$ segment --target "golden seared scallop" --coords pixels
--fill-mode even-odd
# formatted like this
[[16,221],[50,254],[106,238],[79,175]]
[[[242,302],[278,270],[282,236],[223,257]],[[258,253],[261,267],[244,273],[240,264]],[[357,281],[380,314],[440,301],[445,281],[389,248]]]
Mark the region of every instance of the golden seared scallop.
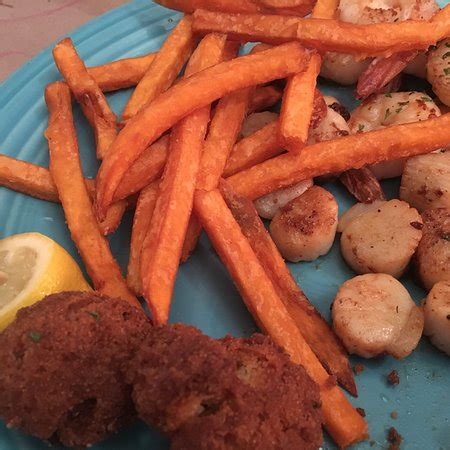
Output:
[[400,198],[421,212],[427,209],[442,207],[446,207],[450,208],[450,151],[443,153],[433,153],[414,157],[409,159],[405,166],[401,182],[400,193]]
[[342,232],[341,241],[341,252],[346,262],[354,271],[360,274],[369,273],[383,273],[398,277],[402,275],[407,267],[421,239],[423,223],[420,214],[406,203],[399,200],[393,200],[379,203],[378,207],[358,216],[349,222]]
[[332,194],[318,186],[313,186],[300,196],[294,199],[288,203],[276,213],[270,225],[270,232],[274,241],[284,258],[292,262],[305,261],[311,261],[328,252],[332,246],[336,232],[337,224],[338,205]]
[[373,357],[384,354],[389,354],[399,359],[404,358],[412,352],[419,342],[423,329],[423,311],[415,305],[408,292],[399,281],[387,274],[365,274],[346,281],[340,288],[332,305],[333,328],[349,352],[367,358]]
[[439,208],[426,211],[422,214],[424,224],[423,231],[423,236],[416,251],[415,261],[416,269],[419,277],[424,287],[428,290],[432,288],[434,284],[440,281],[450,281],[450,208]]
[[357,203],[350,208],[343,214],[339,220],[337,232],[342,233],[347,226],[355,219],[360,216],[368,212],[378,209],[381,204],[387,203],[383,200],[376,200],[371,203]]
[[259,215],[266,219],[272,219],[280,208],[284,207],[287,203],[303,194],[308,189],[313,185],[313,179],[307,179],[289,187],[277,190],[255,200],[254,205]]
[[436,347],[450,356],[450,281],[436,283],[424,302],[423,307],[425,319],[425,325],[424,334],[428,336],[430,340]]

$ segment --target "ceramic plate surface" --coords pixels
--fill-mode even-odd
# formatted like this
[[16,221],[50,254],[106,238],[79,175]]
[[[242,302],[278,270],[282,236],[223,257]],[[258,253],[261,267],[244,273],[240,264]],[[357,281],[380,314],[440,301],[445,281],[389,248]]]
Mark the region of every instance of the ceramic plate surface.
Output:
[[[450,360],[431,346],[424,337],[417,350],[405,360],[397,361],[389,357],[366,361],[353,358],[351,363],[363,362],[366,370],[356,378],[359,390],[359,398],[350,400],[357,406],[365,409],[370,428],[371,440],[358,445],[357,449],[379,449],[388,447],[386,440],[387,430],[393,425],[405,439],[402,448],[409,450],[450,450]],[[193,324],[215,338],[229,333],[238,336],[246,336],[258,330],[207,238],[203,236],[195,255],[180,269],[175,290],[171,321]],[[47,124],[47,113],[43,97],[44,85],[60,78],[51,56],[51,49],[46,49],[7,79],[0,87],[0,152],[46,166],[48,162],[48,149],[43,134]],[[98,18],[70,34],[81,56],[89,66],[125,57],[137,56],[158,49],[181,15],[144,0],[136,0]],[[35,231],[49,236],[61,244],[81,263],[66,227],[62,210],[58,205],[28,197],[0,187],[0,238],[16,233]],[[289,265],[295,278],[318,309],[329,319],[330,305],[341,283],[354,275],[342,260],[337,240],[331,252],[315,262]],[[107,450],[150,450],[169,449],[168,441],[142,424],[136,424],[113,438],[92,448]],[[87,176],[94,176],[98,166],[95,158],[92,131],[76,105],[75,115],[84,169]],[[9,430],[0,422],[0,450],[29,450],[48,449],[48,445],[16,431]],[[127,261],[132,216],[127,216],[111,241],[112,249],[124,269]],[[352,198],[337,183],[324,185],[337,197],[341,212],[353,204]],[[355,103],[349,89],[323,86],[324,91],[339,98],[350,109]],[[123,91],[107,95],[115,112],[120,113],[131,92]],[[423,300],[424,292],[407,277],[403,280],[416,302]],[[386,377],[394,368],[398,371],[401,381],[397,388],[387,385]],[[384,182],[384,188],[390,197],[398,196],[398,181]],[[335,449],[330,440],[326,439],[324,449]],[[398,412],[397,421],[391,418],[391,412]]]

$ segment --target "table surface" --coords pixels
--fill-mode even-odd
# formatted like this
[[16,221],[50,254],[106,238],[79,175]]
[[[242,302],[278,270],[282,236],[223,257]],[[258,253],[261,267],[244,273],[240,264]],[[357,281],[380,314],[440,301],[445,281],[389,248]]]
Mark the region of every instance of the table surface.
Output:
[[126,0],[0,0],[0,82],[6,78],[15,70],[58,38],[62,38],[68,32],[87,22],[93,18],[127,2]]

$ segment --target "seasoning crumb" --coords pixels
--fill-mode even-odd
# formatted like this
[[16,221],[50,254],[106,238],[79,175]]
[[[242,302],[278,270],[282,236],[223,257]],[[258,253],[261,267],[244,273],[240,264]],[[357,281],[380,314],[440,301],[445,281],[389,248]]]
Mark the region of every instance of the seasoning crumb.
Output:
[[366,413],[364,409],[362,408],[358,408],[360,407],[356,408],[356,410],[360,416],[361,415],[362,417],[366,417]]
[[40,342],[40,341],[42,337],[42,333],[34,331],[30,331],[28,335],[31,340],[36,343]]
[[398,418],[398,414],[397,411],[392,411],[390,415],[393,420],[394,418],[394,420]]
[[395,370],[393,370],[388,374],[387,379],[390,385],[398,385],[400,382],[400,378],[397,371]]
[[89,316],[90,314],[97,322],[100,318],[100,314],[96,311],[88,311]]
[[361,364],[359,363],[353,366],[353,372],[357,375],[361,374],[364,370],[364,366]]
[[394,427],[391,427],[388,432],[388,436],[387,440],[390,444],[389,446],[389,450],[398,450],[400,447],[401,443],[403,439],[402,437],[397,431]]

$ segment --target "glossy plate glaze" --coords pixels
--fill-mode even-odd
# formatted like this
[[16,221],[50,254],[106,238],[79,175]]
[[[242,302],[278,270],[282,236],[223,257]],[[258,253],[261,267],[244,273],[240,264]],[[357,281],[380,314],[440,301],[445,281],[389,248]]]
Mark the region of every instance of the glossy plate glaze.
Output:
[[[352,365],[362,361],[366,369],[357,377],[360,398],[351,400],[355,405],[364,409],[370,428],[371,440],[357,446],[358,449],[379,449],[388,447],[386,440],[387,430],[393,425],[405,439],[402,448],[422,450],[450,450],[450,360],[435,350],[424,337],[417,350],[405,360],[399,362],[389,357],[366,361],[352,359]],[[182,266],[176,284],[171,321],[191,323],[213,337],[220,337],[228,333],[238,336],[249,335],[257,329],[234,287],[230,278],[204,235],[198,248],[188,263]],[[59,78],[51,56],[51,50],[47,49],[21,68],[2,84],[0,94],[0,152],[43,165],[48,165],[48,148],[43,135],[47,122],[47,114],[42,93],[46,84]],[[145,0],[137,0],[104,15],[70,34],[81,56],[89,66],[121,58],[140,55],[158,49],[179,15]],[[58,205],[38,200],[0,188],[0,238],[16,233],[31,231],[41,232],[55,239],[80,261],[65,225],[62,209]],[[293,274],[311,300],[328,319],[331,303],[341,283],[354,275],[341,258],[337,241],[328,255],[314,262],[290,265]],[[115,450],[160,450],[169,448],[168,441],[142,424],[136,425],[92,449]],[[97,169],[91,130],[76,105],[75,114],[85,175],[93,176]],[[0,422],[0,450],[30,450],[47,449],[48,445],[16,431],[9,430]],[[131,220],[129,215],[111,241],[113,251],[124,268],[127,261]],[[326,186],[337,198],[342,212],[354,202],[341,186],[331,184]],[[355,104],[348,89],[324,87],[324,91],[337,97],[350,108]],[[129,90],[107,95],[112,107],[119,114],[129,95]],[[403,280],[417,303],[424,297],[424,292],[407,277]],[[389,386],[385,377],[394,369],[398,370],[401,382],[397,387]],[[385,191],[393,198],[398,192],[398,182],[384,183]],[[324,449],[336,448],[327,438]],[[394,411],[399,417],[395,420],[390,416]]]

